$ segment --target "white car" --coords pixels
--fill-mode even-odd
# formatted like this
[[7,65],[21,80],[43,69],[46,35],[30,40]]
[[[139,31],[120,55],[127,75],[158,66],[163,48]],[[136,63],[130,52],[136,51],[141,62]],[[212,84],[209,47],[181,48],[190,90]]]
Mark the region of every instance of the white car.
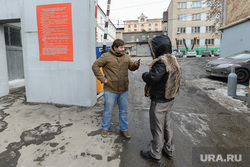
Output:
[[186,57],[196,57],[197,54],[195,50],[188,50],[187,53]]

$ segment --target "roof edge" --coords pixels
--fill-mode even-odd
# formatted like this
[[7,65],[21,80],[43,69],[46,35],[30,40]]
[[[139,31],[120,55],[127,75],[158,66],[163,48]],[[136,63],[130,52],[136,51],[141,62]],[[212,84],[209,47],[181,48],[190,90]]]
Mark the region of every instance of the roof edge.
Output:
[[221,30],[225,30],[226,29],[234,26],[247,21],[250,20],[250,16],[248,16],[244,18],[234,22],[226,26],[224,26],[218,29]]

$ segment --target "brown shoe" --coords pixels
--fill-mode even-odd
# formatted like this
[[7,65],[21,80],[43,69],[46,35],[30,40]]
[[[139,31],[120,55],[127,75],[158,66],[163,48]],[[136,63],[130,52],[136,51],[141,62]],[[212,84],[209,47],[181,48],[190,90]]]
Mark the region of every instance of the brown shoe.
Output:
[[105,138],[108,136],[108,131],[103,129],[101,133],[102,137]]
[[126,139],[130,139],[131,137],[130,133],[127,131],[121,131],[121,133]]

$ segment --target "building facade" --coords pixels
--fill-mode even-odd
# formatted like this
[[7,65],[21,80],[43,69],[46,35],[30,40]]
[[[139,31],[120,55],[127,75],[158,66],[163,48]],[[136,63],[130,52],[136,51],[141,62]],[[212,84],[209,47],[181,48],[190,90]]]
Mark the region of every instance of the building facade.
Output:
[[[105,25],[106,14],[104,12],[98,4],[97,13],[97,21],[96,19],[97,23],[96,42],[98,43],[102,43],[104,39]],[[109,20],[108,26],[107,41],[108,42],[113,42],[116,38],[116,28],[114,24]]]
[[126,45],[126,51],[129,55],[134,56],[149,56],[151,55],[148,44],[148,38],[152,38],[158,35],[164,34],[163,33],[163,29],[162,18],[150,19],[142,13],[137,19],[138,20],[128,20],[124,21],[124,25],[123,40],[125,41]]
[[162,18],[152,19],[147,19],[149,18],[142,13],[138,18],[137,20],[130,20],[124,21],[124,32],[140,32],[144,30],[145,31],[162,31]]
[[[168,20],[167,27],[168,35],[172,41],[173,49],[177,49],[177,45],[180,50],[186,54],[186,49],[184,41],[190,50],[194,41],[195,44],[193,49],[198,53],[196,54],[201,55],[202,51],[208,49],[213,53],[220,48],[220,35],[217,30],[214,34],[213,31],[216,27],[213,26],[214,20],[207,21],[207,16],[210,8],[205,5],[204,1],[198,0],[193,1],[191,0],[172,0],[169,5],[167,12],[168,12]],[[198,38],[195,42],[194,38]]]
[[250,0],[232,1],[234,0],[223,0],[222,6],[223,4],[222,17],[222,27],[219,29],[222,31],[221,50],[221,57],[225,57],[234,54],[247,50],[250,50],[249,44],[250,42],[250,30],[249,32],[250,24]]

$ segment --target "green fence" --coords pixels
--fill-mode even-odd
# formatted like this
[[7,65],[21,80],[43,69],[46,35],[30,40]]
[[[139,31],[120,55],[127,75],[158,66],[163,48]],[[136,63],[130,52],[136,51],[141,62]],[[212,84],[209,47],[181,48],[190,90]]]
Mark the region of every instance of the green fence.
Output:
[[[206,48],[194,48],[193,51],[194,49],[197,53],[197,55],[201,55],[203,50],[206,50]],[[212,55],[213,54],[219,49],[221,48],[209,48],[207,49],[212,51]],[[178,49],[184,53],[184,55],[186,55],[186,50],[187,49],[183,48]],[[175,47],[173,50],[177,50]],[[189,50],[191,50],[190,48]]]

